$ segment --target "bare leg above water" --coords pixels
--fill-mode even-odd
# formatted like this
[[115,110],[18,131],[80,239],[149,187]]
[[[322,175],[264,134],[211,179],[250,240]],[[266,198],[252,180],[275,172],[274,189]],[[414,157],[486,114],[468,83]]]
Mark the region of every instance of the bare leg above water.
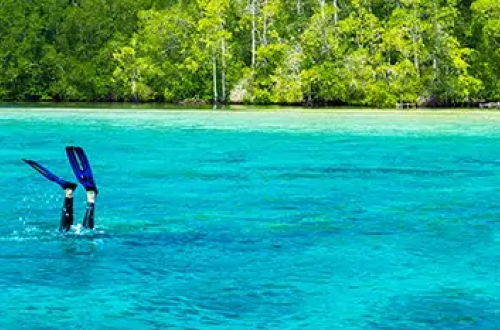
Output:
[[95,206],[96,192],[94,191],[87,191],[87,204],[86,211],[83,222],[83,227],[86,228],[90,229],[94,229],[94,216]]
[[94,229],[94,222],[95,202],[98,191],[96,184],[94,180],[93,173],[87,155],[81,147],[68,146],[66,149],[67,156],[73,171],[77,179],[84,187],[87,193],[87,206],[85,215],[82,226],[89,229]]
[[60,224],[59,231],[63,232],[67,232],[73,224],[74,223],[73,206],[73,194],[74,190],[69,188],[65,190],[65,197],[64,204],[62,210],[61,219]]
[[73,193],[77,186],[76,184],[65,180],[62,178],[56,175],[43,166],[33,160],[23,159],[24,162],[29,165],[43,176],[50,181],[57,183],[65,192],[65,198],[61,218],[59,230],[62,232],[67,232],[70,228],[73,223]]

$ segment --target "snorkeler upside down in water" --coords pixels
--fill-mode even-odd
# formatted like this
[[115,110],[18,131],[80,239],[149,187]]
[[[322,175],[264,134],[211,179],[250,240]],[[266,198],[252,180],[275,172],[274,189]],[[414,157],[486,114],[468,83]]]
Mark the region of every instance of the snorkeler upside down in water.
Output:
[[[98,191],[93,177],[93,173],[88,159],[83,149],[80,147],[67,146],[66,152],[69,162],[76,177],[83,186],[87,192],[87,206],[85,215],[82,226],[85,228],[94,229],[94,218],[95,202]],[[66,180],[54,174],[38,163],[32,160],[26,159],[22,160],[29,165],[49,180],[58,184],[65,192],[64,206],[63,206],[59,231],[64,232],[68,232],[74,221],[73,212],[73,192],[77,189],[77,184]]]

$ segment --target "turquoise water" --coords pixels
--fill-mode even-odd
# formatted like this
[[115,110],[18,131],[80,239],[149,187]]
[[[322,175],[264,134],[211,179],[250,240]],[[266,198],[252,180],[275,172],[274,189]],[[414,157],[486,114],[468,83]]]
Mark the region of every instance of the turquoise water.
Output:
[[[498,272],[500,257],[500,114],[492,113],[295,113],[139,111],[77,111],[51,109],[24,111],[18,108],[0,111],[0,186],[4,189],[0,201],[0,330],[29,329],[312,329],[382,329],[386,330],[455,329],[500,329],[500,290]],[[63,191],[20,162],[21,158],[36,159],[61,176],[74,179],[64,153],[64,145],[81,145],[88,152],[100,190],[96,213],[97,231],[60,235],[57,231]],[[75,193],[75,219],[81,221],[85,207],[85,193],[81,187]]]

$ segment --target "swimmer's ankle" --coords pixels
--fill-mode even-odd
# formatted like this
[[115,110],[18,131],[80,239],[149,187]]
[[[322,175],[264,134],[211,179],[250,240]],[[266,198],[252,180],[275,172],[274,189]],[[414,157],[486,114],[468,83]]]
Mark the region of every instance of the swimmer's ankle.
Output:
[[73,197],[73,195],[74,189],[67,188],[66,190],[65,188],[65,198],[72,199]]
[[88,192],[87,190],[87,203],[91,204],[95,204],[96,194],[96,192],[94,191],[89,190]]

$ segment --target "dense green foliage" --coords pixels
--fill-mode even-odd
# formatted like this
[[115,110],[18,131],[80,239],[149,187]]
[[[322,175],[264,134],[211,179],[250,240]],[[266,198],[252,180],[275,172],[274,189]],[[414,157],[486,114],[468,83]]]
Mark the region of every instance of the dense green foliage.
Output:
[[337,0],[167,0],[40,0],[34,1],[2,0],[0,4],[0,100],[121,101],[155,101],[176,102],[190,100],[224,101],[234,100],[252,103],[299,103],[306,102],[343,103],[378,106],[392,106],[398,102],[416,102],[423,100],[452,103],[500,99],[500,2],[496,0]]

